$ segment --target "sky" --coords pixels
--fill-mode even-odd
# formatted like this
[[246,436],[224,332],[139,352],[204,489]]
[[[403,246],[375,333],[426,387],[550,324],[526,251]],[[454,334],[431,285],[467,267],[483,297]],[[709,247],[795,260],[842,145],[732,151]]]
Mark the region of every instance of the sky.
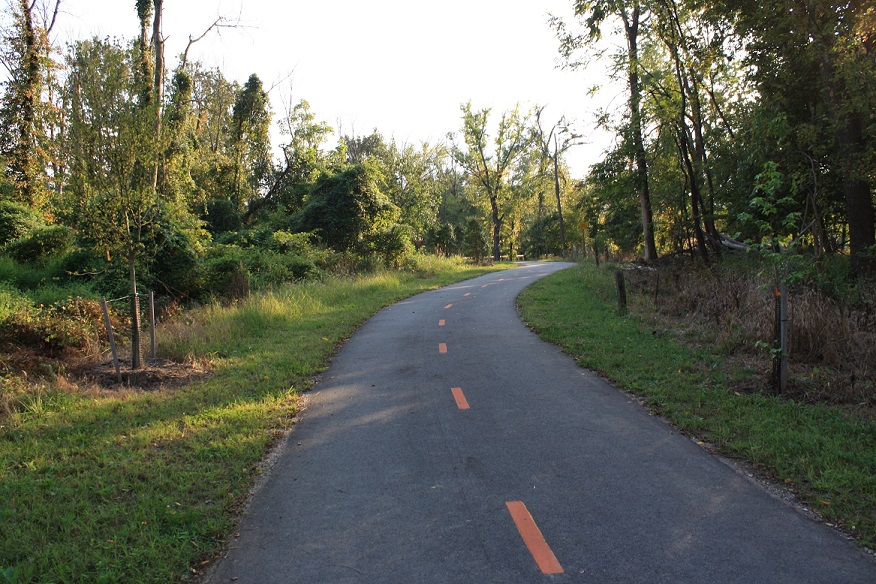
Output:
[[[227,79],[242,83],[255,72],[269,92],[276,120],[286,105],[306,98],[316,116],[344,134],[366,135],[376,128],[386,138],[411,143],[440,141],[460,128],[460,105],[470,100],[475,109],[491,108],[495,118],[518,103],[525,109],[535,105],[546,106],[544,117],[549,125],[563,116],[577,122],[575,128],[589,143],[575,148],[566,156],[574,176],[580,178],[608,145],[610,138],[592,127],[595,109],[622,103],[611,91],[597,103],[588,97],[588,90],[603,77],[601,72],[559,69],[558,43],[547,21],[550,13],[570,20],[572,0],[443,0],[439,3],[408,0],[164,0],[164,30],[168,67],[174,67],[190,36],[197,37],[219,16],[240,20],[241,28],[214,32],[191,48],[189,59],[220,69]],[[134,38],[139,30],[134,0],[63,0],[56,40],[63,42],[95,36]]]

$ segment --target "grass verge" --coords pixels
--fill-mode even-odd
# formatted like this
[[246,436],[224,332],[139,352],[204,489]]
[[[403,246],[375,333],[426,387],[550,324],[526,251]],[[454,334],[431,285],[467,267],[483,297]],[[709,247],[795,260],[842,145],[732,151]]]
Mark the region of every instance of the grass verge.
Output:
[[716,347],[689,347],[674,335],[657,332],[648,320],[617,314],[612,276],[588,265],[560,272],[531,285],[519,298],[522,316],[545,340],[557,344],[576,359],[580,365],[603,374],[616,385],[643,398],[649,406],[686,433],[711,444],[723,454],[746,461],[795,490],[799,498],[830,523],[841,526],[869,548],[876,548],[876,425],[872,421],[848,415],[836,408],[804,404],[761,393],[740,393],[731,389],[753,372],[722,367],[723,356]]
[[254,480],[260,460],[293,421],[299,392],[309,387],[315,375],[324,369],[336,347],[377,310],[402,298],[500,268],[469,268],[456,263],[433,260],[416,273],[396,272],[283,287],[227,307],[215,305],[187,314],[185,324],[168,327],[164,350],[181,357],[210,358],[214,373],[209,379],[173,391],[83,391],[53,387],[28,397],[21,410],[0,419],[0,582],[166,582],[184,580],[216,555],[231,528]]

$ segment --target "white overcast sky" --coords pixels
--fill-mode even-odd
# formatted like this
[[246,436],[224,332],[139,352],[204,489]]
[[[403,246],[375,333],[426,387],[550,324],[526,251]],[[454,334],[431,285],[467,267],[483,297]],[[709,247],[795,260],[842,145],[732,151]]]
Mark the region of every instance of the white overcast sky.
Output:
[[[257,73],[267,88],[289,77],[270,93],[276,120],[286,102],[307,99],[314,114],[345,134],[369,134],[375,127],[387,138],[394,137],[401,142],[439,141],[460,126],[460,104],[471,100],[475,108],[492,107],[495,116],[519,102],[521,106],[546,105],[546,120],[552,122],[563,116],[577,121],[577,131],[589,137],[590,144],[576,148],[568,157],[575,176],[582,177],[588,165],[599,159],[608,139],[592,130],[595,106],[586,93],[602,73],[557,69],[558,44],[547,22],[549,13],[570,18],[572,0],[444,0],[440,2],[414,0],[165,0],[164,21],[168,66],[174,66],[190,35],[199,36],[218,15],[242,19],[243,28],[210,35],[191,50],[189,58],[220,69],[228,79],[244,83],[251,73]],[[97,35],[132,38],[139,32],[134,0],[62,0],[63,11],[55,40],[64,41]]]

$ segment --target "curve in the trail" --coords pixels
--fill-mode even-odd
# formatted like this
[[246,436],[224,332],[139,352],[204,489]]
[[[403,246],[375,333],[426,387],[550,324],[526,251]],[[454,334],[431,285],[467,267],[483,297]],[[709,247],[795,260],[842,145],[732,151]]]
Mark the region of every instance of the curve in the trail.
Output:
[[876,583],[876,564],[839,534],[807,518],[643,409],[640,405],[535,336],[518,319],[514,299],[527,284],[569,264],[527,263],[514,270],[488,275],[411,298],[387,308],[363,325],[341,350],[323,379],[305,399],[305,408],[263,486],[255,494],[226,553],[211,572],[208,582],[271,583],[490,583],[553,582],[618,583]]

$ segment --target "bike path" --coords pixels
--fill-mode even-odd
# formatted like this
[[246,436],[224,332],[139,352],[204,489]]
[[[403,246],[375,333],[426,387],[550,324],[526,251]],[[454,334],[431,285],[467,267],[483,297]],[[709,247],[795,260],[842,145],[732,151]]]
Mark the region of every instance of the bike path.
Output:
[[571,264],[529,262],[513,270],[491,274],[407,299],[376,314],[342,348],[319,384],[306,396],[304,410],[242,518],[237,534],[205,580],[211,583],[513,583],[568,582],[597,583],[876,583],[876,563],[839,534],[809,518],[650,414],[636,402],[540,339],[520,322],[514,302],[519,292],[533,281]]

